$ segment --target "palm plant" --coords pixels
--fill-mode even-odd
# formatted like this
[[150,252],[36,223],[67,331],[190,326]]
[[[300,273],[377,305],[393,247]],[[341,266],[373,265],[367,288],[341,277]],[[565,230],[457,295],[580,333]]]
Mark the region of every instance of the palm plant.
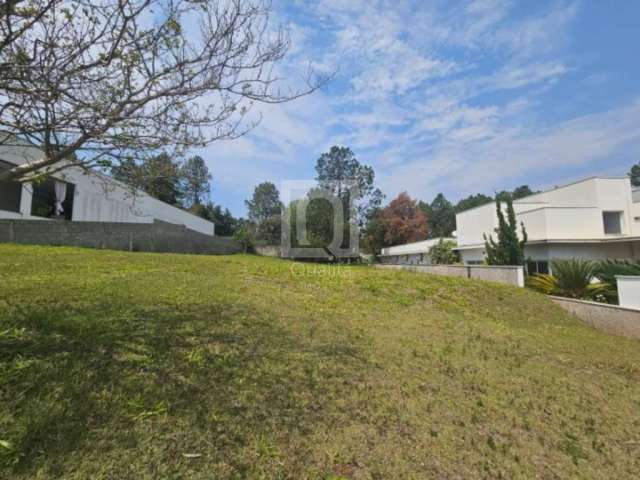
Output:
[[535,274],[529,277],[527,281],[527,286],[533,289],[549,295],[556,295],[570,298],[594,300],[606,296],[605,292],[610,289],[610,285],[599,281],[594,282],[598,265],[596,263],[582,259],[576,259],[560,260],[558,259],[551,262],[552,275],[546,274]]

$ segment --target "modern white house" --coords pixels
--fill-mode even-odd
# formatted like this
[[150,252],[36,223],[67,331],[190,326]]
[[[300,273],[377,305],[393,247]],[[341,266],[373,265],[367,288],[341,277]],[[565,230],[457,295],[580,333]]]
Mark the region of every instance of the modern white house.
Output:
[[[64,219],[73,222],[106,222],[152,224],[156,220],[186,227],[191,230],[211,236],[215,234],[214,224],[190,213],[156,199],[141,191],[137,191],[97,171],[89,171],[76,167],[69,167],[38,183],[20,183],[8,181],[0,182],[0,219],[49,220],[53,218]],[[17,165],[38,160],[43,155],[39,148],[25,143],[18,146],[0,146],[0,171],[10,169]]]
[[[594,260],[611,259],[640,259],[640,190],[632,188],[629,177],[592,177],[526,197],[513,202],[518,223],[523,222],[529,237],[525,247],[525,255],[529,260],[527,266],[529,273],[548,273],[550,259],[581,258]],[[494,235],[498,223],[495,203],[491,203],[456,214],[458,251],[463,262],[468,265],[481,264],[485,256],[483,235]]]

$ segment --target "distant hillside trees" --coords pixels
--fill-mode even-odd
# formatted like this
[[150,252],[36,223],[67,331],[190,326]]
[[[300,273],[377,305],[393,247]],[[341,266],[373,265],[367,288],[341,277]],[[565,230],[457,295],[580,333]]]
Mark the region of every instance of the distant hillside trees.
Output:
[[512,191],[504,191],[499,192],[496,196],[496,200],[500,201],[505,202],[510,198],[512,200],[517,200],[528,196],[537,193],[530,189],[529,185],[523,185],[518,187]]
[[163,152],[157,155],[149,157],[137,162],[130,158],[111,169],[111,173],[114,178],[128,185],[145,192],[155,198],[172,205],[181,206],[184,193],[183,189],[180,163],[173,160],[168,153]]
[[631,167],[629,174],[632,186],[636,187],[640,187],[640,162]]
[[206,204],[196,204],[190,208],[190,212],[206,220],[213,222],[215,225],[215,234],[219,236],[232,236],[238,228],[242,221],[243,220],[235,218],[227,208],[223,209],[220,205],[215,205],[211,202],[207,202]]
[[480,206],[493,202],[493,197],[480,193],[472,195],[462,199],[456,204],[455,208],[455,212],[458,213]]
[[439,193],[430,204],[421,201],[419,204],[420,209],[424,212],[428,219],[429,231],[429,238],[446,237],[450,236],[456,227],[455,216],[456,212],[455,208],[451,202],[447,200],[443,193]]
[[[419,206],[429,219],[429,238],[448,237],[456,230],[456,222],[455,218],[456,214],[494,201],[493,197],[480,193],[461,199],[458,203],[454,205],[445,197],[443,193],[438,193],[431,203],[420,201]],[[504,190],[496,194],[495,199],[505,203],[508,199],[515,200],[537,193],[531,189],[528,185],[522,185],[511,191]]]

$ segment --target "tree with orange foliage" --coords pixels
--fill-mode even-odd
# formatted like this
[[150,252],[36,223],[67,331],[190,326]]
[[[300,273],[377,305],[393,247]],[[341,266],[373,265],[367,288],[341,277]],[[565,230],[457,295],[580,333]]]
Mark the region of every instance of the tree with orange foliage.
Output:
[[390,246],[414,242],[426,239],[428,232],[428,227],[427,218],[423,211],[418,208],[416,200],[412,199],[407,192],[403,192],[383,210],[383,217],[385,229],[384,239],[386,245]]

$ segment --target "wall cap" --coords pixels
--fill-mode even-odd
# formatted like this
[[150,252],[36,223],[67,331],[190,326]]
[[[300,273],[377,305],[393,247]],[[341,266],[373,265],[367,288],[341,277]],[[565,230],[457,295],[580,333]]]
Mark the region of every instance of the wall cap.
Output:
[[625,307],[597,302],[590,301],[550,295],[547,296],[553,300],[564,301],[564,302],[595,306],[613,310],[619,310],[631,312],[636,313],[640,313],[640,309]]
[[640,276],[638,275],[616,275],[615,278],[618,279],[636,281],[640,281]]

